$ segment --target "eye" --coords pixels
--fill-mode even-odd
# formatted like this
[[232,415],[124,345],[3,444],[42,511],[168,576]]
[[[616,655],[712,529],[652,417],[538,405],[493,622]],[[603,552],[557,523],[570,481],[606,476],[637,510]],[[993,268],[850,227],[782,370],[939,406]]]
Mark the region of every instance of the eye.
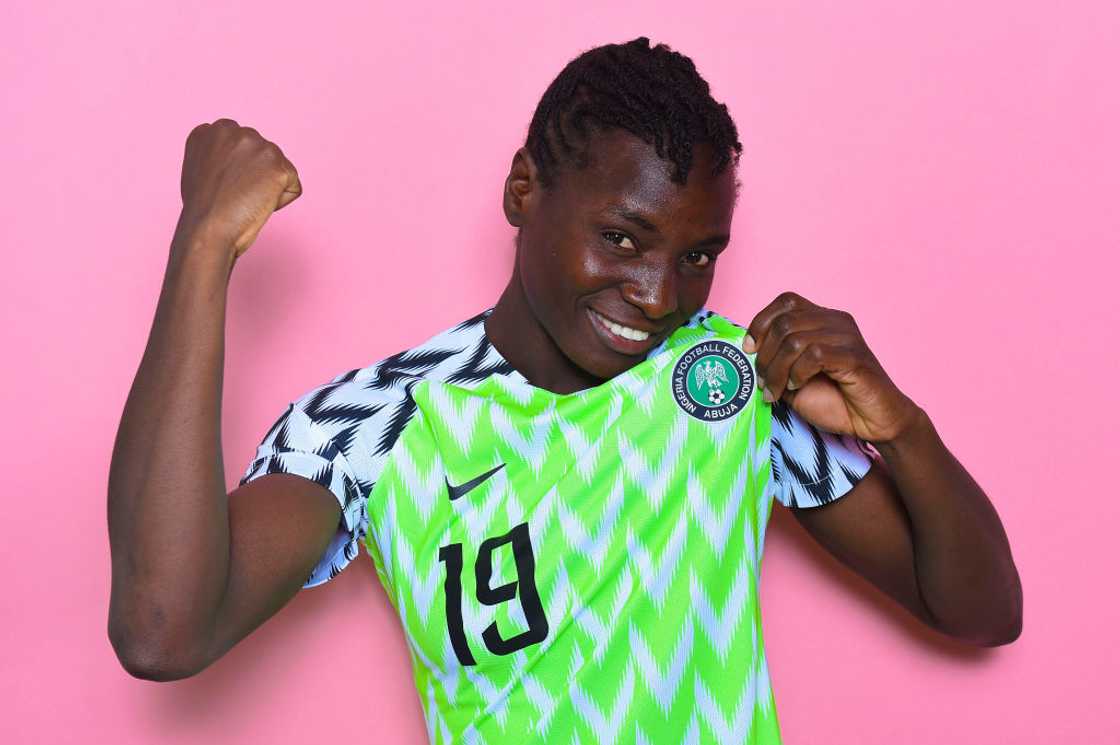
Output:
[[[630,237],[625,234],[618,231],[607,230],[602,232],[603,237],[610,242],[622,248],[630,250],[637,249]],[[631,242],[629,246],[625,246],[620,242],[627,241]]]
[[714,261],[716,258],[709,253],[702,251],[691,251],[686,254],[685,258],[687,262],[697,267],[701,268],[705,267]]

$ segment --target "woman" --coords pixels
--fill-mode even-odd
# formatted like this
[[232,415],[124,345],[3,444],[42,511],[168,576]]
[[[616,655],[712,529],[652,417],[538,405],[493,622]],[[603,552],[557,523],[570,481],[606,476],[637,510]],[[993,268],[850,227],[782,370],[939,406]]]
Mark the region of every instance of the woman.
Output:
[[232,268],[271,214],[300,196],[299,175],[275,145],[229,119],[199,126],[187,139],[180,217],[151,337],[122,419],[110,475],[109,518],[114,563],[109,636],[124,667],[137,677],[169,681],[198,673],[282,607],[299,589],[329,581],[365,546],[405,629],[432,742],[780,742],[761,631],[756,583],[767,521],[775,497],[829,550],[932,627],[972,644],[1001,645],[1017,638],[1021,622],[1021,588],[1002,527],[987,498],[939,440],[926,413],[889,381],[848,315],[784,292],[744,328],[705,308],[718,256],[728,245],[740,146],[734,123],[687,58],[644,38],[590,50],[571,62],[545,92],[504,184],[503,211],[517,231],[514,272],[496,305],[406,351],[336,377],[292,403],[267,434],[237,489],[225,499],[218,431],[225,291]]

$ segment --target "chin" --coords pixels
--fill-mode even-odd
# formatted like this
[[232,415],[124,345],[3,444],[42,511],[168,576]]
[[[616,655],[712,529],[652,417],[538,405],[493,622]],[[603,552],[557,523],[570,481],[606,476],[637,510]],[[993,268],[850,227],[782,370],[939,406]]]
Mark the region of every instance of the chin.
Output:
[[588,329],[589,336],[582,336],[574,341],[574,353],[567,355],[571,362],[589,375],[603,380],[607,380],[623,373],[640,363],[645,359],[644,355],[638,356],[623,355],[605,348],[593,331]]
[[597,362],[585,367],[581,366],[585,371],[594,376],[604,380],[608,380],[621,374],[638,364],[642,360],[628,360],[628,361],[608,363],[609,362]]
[[589,376],[602,381],[608,380],[625,372],[644,361],[649,348],[653,346],[654,339],[636,349],[631,353],[627,353],[626,341],[612,338],[596,328],[585,308],[580,308],[574,318],[552,319],[563,331],[562,335],[549,333],[557,347],[572,365]]

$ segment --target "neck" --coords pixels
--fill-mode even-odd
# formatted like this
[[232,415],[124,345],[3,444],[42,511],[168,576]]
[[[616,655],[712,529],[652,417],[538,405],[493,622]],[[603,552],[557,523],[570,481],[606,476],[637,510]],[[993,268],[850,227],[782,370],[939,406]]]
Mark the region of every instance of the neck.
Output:
[[575,366],[561,350],[539,322],[529,305],[515,267],[509,282],[484,325],[486,335],[497,350],[531,385],[559,394],[573,393],[600,384],[602,380]]

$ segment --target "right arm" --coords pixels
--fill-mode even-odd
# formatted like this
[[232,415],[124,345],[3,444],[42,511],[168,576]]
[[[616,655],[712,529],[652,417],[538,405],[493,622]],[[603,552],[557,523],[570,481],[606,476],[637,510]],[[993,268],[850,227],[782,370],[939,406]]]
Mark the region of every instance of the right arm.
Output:
[[108,523],[113,571],[107,635],[123,667],[135,677],[162,681],[188,677],[205,668],[286,604],[296,594],[338,528],[340,505],[330,491],[308,479],[290,474],[268,474],[226,494],[220,437],[224,332],[228,281],[237,258],[249,248],[270,214],[301,195],[298,174],[278,148],[251,129],[223,119],[194,128],[187,140],[182,179],[183,209],[171,243],[166,272],[148,342],[124,408],[114,447],[108,485]]

